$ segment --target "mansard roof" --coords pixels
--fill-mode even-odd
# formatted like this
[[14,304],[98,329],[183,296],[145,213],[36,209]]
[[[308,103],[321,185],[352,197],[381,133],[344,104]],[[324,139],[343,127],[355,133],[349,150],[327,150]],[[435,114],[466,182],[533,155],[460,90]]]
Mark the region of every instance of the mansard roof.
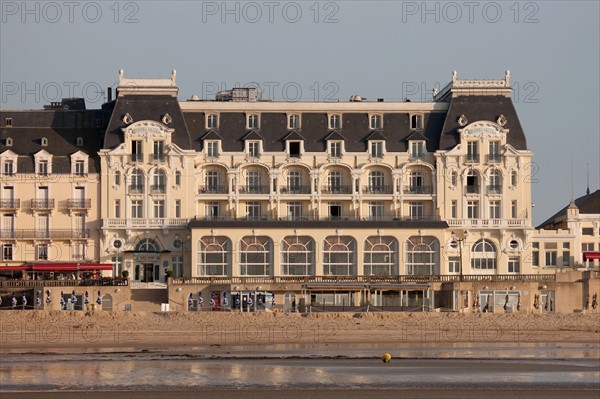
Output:
[[415,131],[409,135],[406,139],[406,141],[428,141],[428,138],[423,135],[420,131]]
[[222,140],[222,138],[219,134],[218,132],[213,129],[211,129],[200,139],[203,140]]
[[387,139],[386,138],[381,130],[374,130],[376,131],[372,131],[365,139],[367,141],[376,140],[380,140],[384,141]]
[[171,141],[182,149],[192,149],[192,143],[188,131],[185,120],[176,97],[168,95],[141,95],[129,94],[117,97],[114,109],[106,131],[103,148],[108,149],[113,148],[124,142],[123,134],[121,129],[129,125],[123,121],[123,117],[128,113],[132,118],[134,123],[144,120],[149,120],[164,123],[162,120],[163,116],[168,113],[171,119],[171,123],[165,125],[169,128],[175,129],[171,137]]
[[[600,189],[594,192],[578,198],[574,200],[574,203],[579,210],[579,214],[600,214]],[[569,204],[541,224],[537,229],[556,229],[564,222],[567,214],[567,210],[571,204]]]
[[299,131],[295,130],[290,132],[289,133],[284,140],[305,140],[305,139],[301,133]]
[[504,115],[507,121],[504,128],[509,130],[507,137],[507,143],[511,145],[518,150],[527,150],[527,145],[525,136],[511,98],[503,95],[488,95],[484,96],[468,95],[464,95],[451,98],[449,107],[441,133],[439,148],[441,150],[448,150],[459,144],[460,140],[458,120],[462,114],[466,117],[469,123],[484,120],[495,122],[500,115]]

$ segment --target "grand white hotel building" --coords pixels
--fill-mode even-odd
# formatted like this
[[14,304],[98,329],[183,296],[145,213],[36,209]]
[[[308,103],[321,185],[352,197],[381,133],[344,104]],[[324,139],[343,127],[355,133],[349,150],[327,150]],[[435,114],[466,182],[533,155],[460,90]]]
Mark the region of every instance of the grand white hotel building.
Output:
[[[260,98],[254,88],[240,88],[218,94],[216,100],[179,100],[175,72],[167,79],[126,78],[121,70],[115,100],[110,99],[101,110],[79,112],[96,130],[87,136],[70,133],[74,142],[64,147],[60,129],[46,132],[38,152],[15,153],[15,147],[24,151],[29,141],[42,139],[34,128],[19,136],[19,113],[4,112],[0,152],[3,165],[1,230],[33,229],[42,214],[51,225],[70,225],[76,232],[84,222],[92,231],[52,242],[52,237],[42,237],[55,246],[65,246],[90,262],[113,263],[115,275],[127,270],[133,282],[165,281],[166,270],[173,270],[175,282],[205,285],[215,295],[261,291],[296,294],[317,289],[342,291],[355,304],[365,299],[364,282],[386,284],[397,283],[399,292],[420,291],[418,281],[460,281],[465,276],[547,274],[557,269],[532,262],[532,206],[530,177],[532,156],[511,98],[509,71],[502,79],[459,79],[454,71],[451,82],[427,102],[368,102],[356,95],[348,102],[278,102]],[[65,211],[44,209],[14,209],[15,187],[34,199],[43,183],[32,180],[31,187],[16,187],[17,173],[7,174],[6,163],[21,157],[33,177],[50,155],[48,145],[64,160],[65,186],[51,188],[58,204],[67,199]],[[5,259],[13,264],[42,261],[35,252]],[[3,245],[18,245],[20,235],[3,234]],[[46,124],[55,124],[59,113],[77,113],[56,109]],[[34,233],[22,239],[40,245]],[[64,251],[55,260],[73,260]],[[420,295],[429,297],[429,286]]]

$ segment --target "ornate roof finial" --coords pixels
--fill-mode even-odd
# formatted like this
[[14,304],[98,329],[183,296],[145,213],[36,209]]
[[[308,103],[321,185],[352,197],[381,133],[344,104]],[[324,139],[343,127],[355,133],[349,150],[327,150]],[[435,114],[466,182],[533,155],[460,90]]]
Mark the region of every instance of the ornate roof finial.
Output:
[[455,70],[453,70],[452,75],[452,80],[455,81],[456,81],[457,77],[457,71]]
[[123,68],[120,68],[119,71],[119,76],[121,79],[124,75],[124,71]]
[[176,71],[174,68],[172,71],[172,75],[171,79],[174,83],[176,79]]
[[505,72],[505,81],[507,86],[510,86],[510,70],[507,69]]

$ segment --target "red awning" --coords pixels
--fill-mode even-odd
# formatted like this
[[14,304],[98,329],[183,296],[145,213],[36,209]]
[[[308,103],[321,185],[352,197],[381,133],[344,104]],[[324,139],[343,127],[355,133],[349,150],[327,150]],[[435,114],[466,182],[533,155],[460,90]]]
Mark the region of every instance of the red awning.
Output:
[[33,271],[93,271],[108,270],[112,270],[112,264],[88,264],[66,263],[41,263],[39,264],[33,264]]
[[600,252],[583,252],[583,259],[584,261],[591,260],[600,260]]
[[22,271],[24,270],[29,271],[33,268],[32,267],[31,265],[11,266],[1,266],[0,264],[0,271]]

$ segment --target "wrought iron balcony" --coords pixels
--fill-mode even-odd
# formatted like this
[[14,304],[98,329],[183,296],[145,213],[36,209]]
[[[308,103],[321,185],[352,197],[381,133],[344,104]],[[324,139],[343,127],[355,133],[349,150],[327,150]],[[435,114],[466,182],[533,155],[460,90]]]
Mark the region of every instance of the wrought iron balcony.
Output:
[[228,187],[224,185],[207,185],[205,186],[200,186],[198,190],[199,195],[200,194],[225,194],[229,191],[227,189]]
[[464,188],[466,188],[466,193],[471,194],[477,194],[480,192],[480,188],[479,185],[468,185]]
[[152,185],[151,188],[151,193],[156,194],[161,194],[165,193],[166,189],[166,186],[163,184],[159,185]]
[[86,239],[90,237],[90,229],[18,229],[14,230],[8,229],[2,229],[0,232],[0,237],[4,238],[25,239]]
[[267,194],[271,191],[269,186],[257,185],[246,185],[244,186],[240,186],[239,189],[239,193],[242,194]]
[[143,184],[130,184],[129,187],[129,192],[132,193],[142,193],[144,189],[144,188]]
[[393,186],[389,185],[368,185],[370,186],[363,187],[363,193],[366,194],[391,194],[393,190]]
[[465,159],[465,163],[479,163],[480,159],[479,154],[467,154]]
[[67,205],[68,209],[91,209],[91,199],[71,199],[67,200]]
[[350,194],[352,193],[351,186],[347,185],[328,185],[326,186],[322,186],[321,190],[322,194]]
[[502,192],[502,186],[500,185],[488,185],[487,188],[487,193],[490,194],[501,194]]
[[149,162],[152,163],[161,163],[165,162],[165,155],[161,153],[154,153],[149,155]]
[[404,188],[404,193],[407,194],[431,194],[432,192],[432,186],[424,185],[416,185],[414,186],[409,186]]
[[188,223],[190,219],[182,218],[118,218],[116,219],[103,219],[103,228],[124,228],[128,229],[133,228],[150,228],[185,227]]
[[501,159],[501,155],[499,154],[488,154],[487,156],[486,154],[486,159],[487,163],[500,163]]
[[136,154],[131,154],[131,162],[134,163],[142,163],[143,161],[143,154],[141,153],[134,153]]
[[31,209],[38,210],[47,210],[54,209],[55,205],[54,204],[54,199],[32,199],[31,202]]
[[286,186],[281,186],[279,191],[283,194],[310,194],[311,192],[311,187],[307,185],[298,185],[300,186],[293,185],[290,185]]
[[13,210],[20,209],[20,199],[1,199],[0,202],[0,209],[5,210]]

